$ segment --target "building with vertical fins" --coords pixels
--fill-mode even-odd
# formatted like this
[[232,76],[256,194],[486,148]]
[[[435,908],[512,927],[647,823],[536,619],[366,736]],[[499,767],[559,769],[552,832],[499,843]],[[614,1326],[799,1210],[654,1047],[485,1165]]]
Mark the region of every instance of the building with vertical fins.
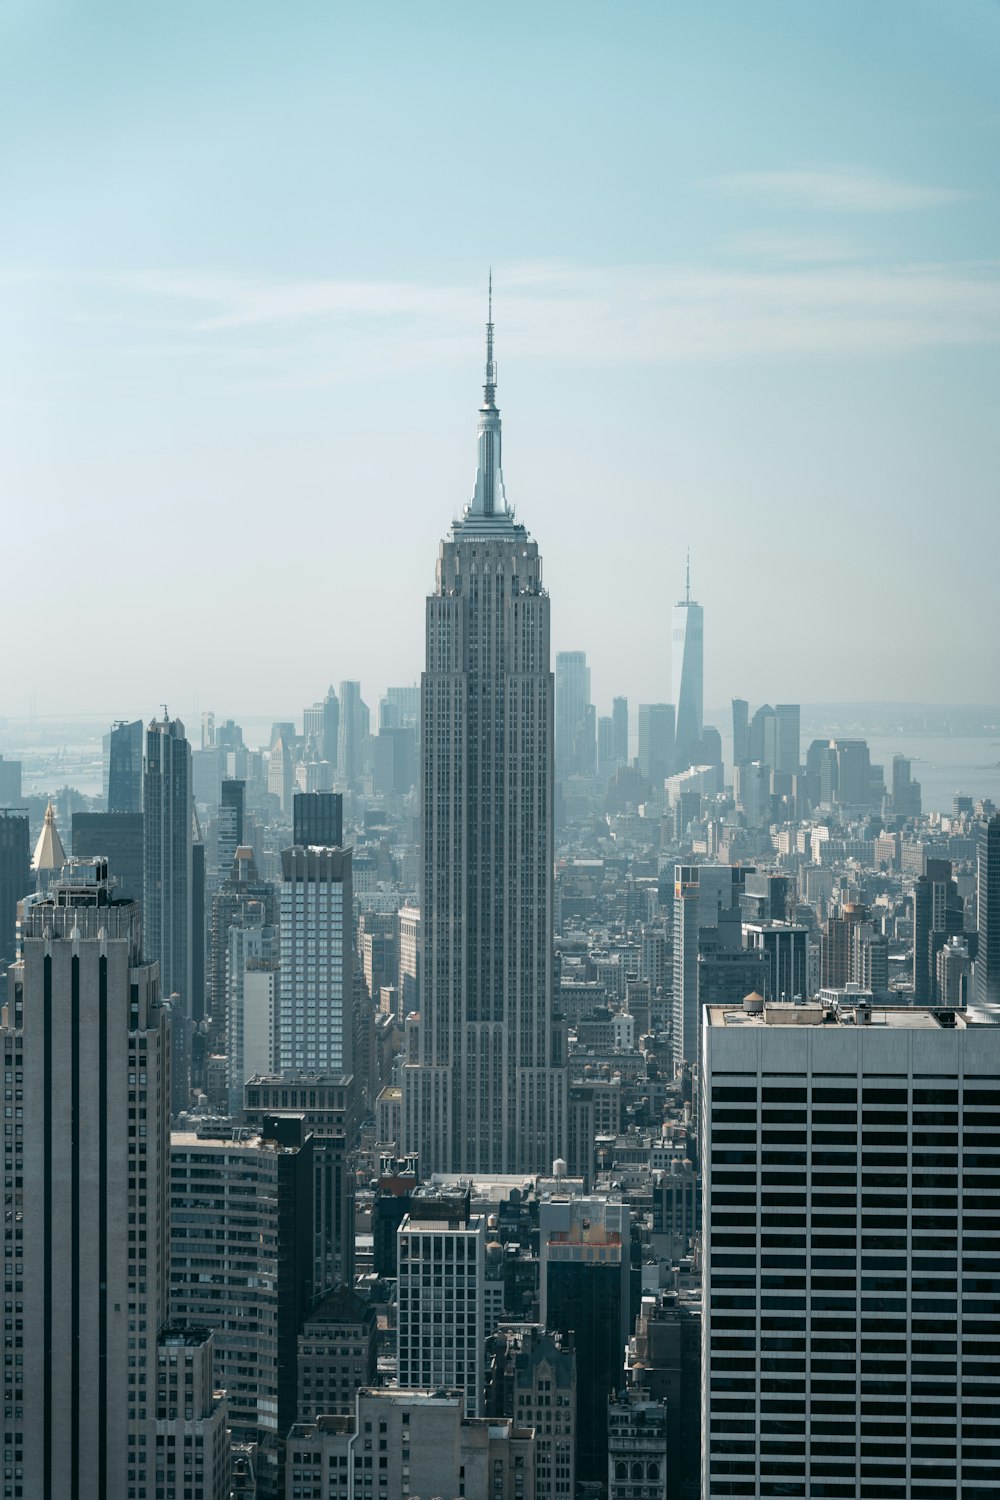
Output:
[[974,994],[976,1009],[994,1018],[1000,1014],[1000,814],[995,814],[979,823],[976,849],[977,871],[976,897],[977,903],[978,953],[975,963]]
[[673,610],[672,662],[676,687],[676,725],[674,769],[679,772],[692,764],[694,748],[701,739],[703,726],[703,608],[690,597],[690,560],[688,556],[685,599],[679,601]]
[[147,728],[143,791],[144,813],[144,895],[142,912],[144,945],[147,956],[159,964],[161,995],[181,997],[173,1019],[172,1109],[175,1114],[187,1106],[190,1091],[191,1029],[194,1001],[193,927],[195,910],[194,819],[190,746],[180,719],[170,720],[165,709],[163,721],[153,720]]
[[61,879],[25,910],[21,959],[9,970],[3,1050],[8,1079],[17,1081],[17,1134],[5,1137],[5,1196],[8,1207],[4,1288],[9,1350],[18,1349],[6,1371],[4,1496],[43,1497],[152,1495],[155,1464],[157,1337],[167,1317],[167,1165],[170,1077],[169,1031],[155,964],[143,959],[138,904],[114,899],[106,860],[67,862]]
[[426,669],[422,677],[422,797],[421,1000],[419,1014],[410,1018],[403,1095],[404,1150],[418,1153],[421,1175],[435,1170],[486,1173],[546,1170],[563,1151],[566,1077],[560,1033],[553,1020],[553,680],[550,668],[550,601],[543,588],[539,549],[506,501],[502,468],[492,320],[488,321],[486,377],[478,424],[478,464],[473,498],[440,546],[436,586],[426,605]]

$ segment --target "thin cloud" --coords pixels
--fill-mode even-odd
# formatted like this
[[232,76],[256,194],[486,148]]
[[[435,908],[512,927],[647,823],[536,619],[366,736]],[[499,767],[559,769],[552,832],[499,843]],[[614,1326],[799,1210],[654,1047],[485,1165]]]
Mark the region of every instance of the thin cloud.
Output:
[[715,178],[716,185],[725,192],[744,197],[769,198],[815,210],[862,214],[903,212],[937,207],[971,196],[963,190],[914,184],[869,171],[827,169],[747,172]]
[[867,258],[871,251],[851,241],[798,233],[764,230],[749,230],[729,236],[722,245],[723,251],[730,255],[780,265],[833,265]]
[[[526,358],[646,364],[772,356],[859,354],[882,355],[920,349],[1000,343],[1000,263],[872,265],[775,263],[745,267],[642,266],[590,269],[560,264],[511,267],[494,273],[495,311],[502,353]],[[377,369],[441,366],[468,359],[485,317],[481,288],[398,282],[318,280],[280,281],[145,273],[128,279],[132,290],[166,304],[171,324],[179,305],[187,333],[235,355],[250,340],[257,354],[270,338],[280,344],[280,362],[291,358],[299,368],[284,372],[276,365],[273,377],[302,377],[301,355],[307,353],[313,379],[336,379]]]

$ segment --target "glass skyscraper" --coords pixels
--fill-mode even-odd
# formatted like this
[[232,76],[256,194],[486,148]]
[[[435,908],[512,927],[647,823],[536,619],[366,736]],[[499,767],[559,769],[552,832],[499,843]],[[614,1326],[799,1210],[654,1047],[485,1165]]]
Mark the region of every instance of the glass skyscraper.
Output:
[[674,768],[678,772],[691,765],[695,748],[701,739],[703,724],[703,608],[690,598],[690,568],[688,564],[685,598],[677,603],[673,612],[672,663],[676,686],[676,724]]

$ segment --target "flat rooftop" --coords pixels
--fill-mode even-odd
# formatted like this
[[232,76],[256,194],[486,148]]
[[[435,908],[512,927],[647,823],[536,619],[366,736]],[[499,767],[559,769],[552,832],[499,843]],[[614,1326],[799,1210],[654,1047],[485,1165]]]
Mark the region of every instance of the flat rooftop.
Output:
[[768,1026],[841,1028],[849,1026],[925,1031],[966,1029],[967,1023],[962,1012],[946,1008],[904,1007],[874,1007],[867,1009],[851,1005],[805,1004],[764,1004],[751,1007],[707,1005],[708,1022],[711,1026],[731,1028],[762,1027]]

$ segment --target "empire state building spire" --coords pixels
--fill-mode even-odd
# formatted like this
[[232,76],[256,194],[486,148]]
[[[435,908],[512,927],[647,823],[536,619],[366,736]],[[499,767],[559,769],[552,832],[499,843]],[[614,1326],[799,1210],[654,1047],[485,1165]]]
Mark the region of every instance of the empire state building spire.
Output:
[[478,462],[474,493],[467,513],[478,516],[509,516],[501,465],[501,427],[500,414],[496,404],[496,367],[494,359],[494,325],[492,319],[492,274],[490,273],[489,286],[485,376],[483,402],[480,408],[477,428]]

